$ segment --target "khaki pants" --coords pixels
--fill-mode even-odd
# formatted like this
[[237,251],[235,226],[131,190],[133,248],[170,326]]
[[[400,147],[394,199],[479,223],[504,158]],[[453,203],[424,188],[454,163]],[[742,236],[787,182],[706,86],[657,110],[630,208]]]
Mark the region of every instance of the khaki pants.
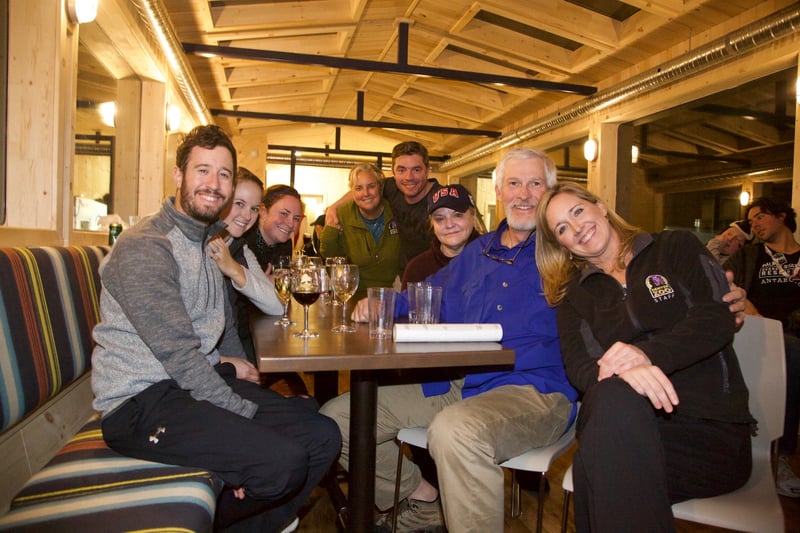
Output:
[[[376,506],[382,511],[392,506],[398,449],[394,437],[403,427],[428,426],[429,450],[437,465],[442,501],[448,529],[451,533],[502,531],[504,476],[498,464],[533,447],[545,446],[558,439],[567,428],[572,405],[561,393],[541,394],[532,386],[505,386],[461,400],[462,380],[451,382],[450,391],[443,395],[425,398],[419,383],[378,387],[376,470]],[[340,461],[345,469],[349,465],[349,392],[325,403],[321,412],[335,420],[342,431],[343,443]],[[400,499],[405,498],[418,486],[421,476],[419,469],[410,461],[404,461],[400,484]]]

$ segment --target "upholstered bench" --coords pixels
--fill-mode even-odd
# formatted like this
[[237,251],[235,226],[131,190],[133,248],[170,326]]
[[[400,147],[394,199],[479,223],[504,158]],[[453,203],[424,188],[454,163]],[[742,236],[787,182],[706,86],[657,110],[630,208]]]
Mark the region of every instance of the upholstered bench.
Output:
[[180,531],[211,531],[217,498],[222,486],[220,480],[206,471],[133,459],[114,452],[103,441],[99,420],[91,409],[90,367],[93,344],[91,331],[99,319],[99,265],[109,247],[65,246],[29,248],[0,248],[0,477],[4,478],[0,492],[0,514],[0,530],[27,531],[89,531],[93,532],[143,530]]

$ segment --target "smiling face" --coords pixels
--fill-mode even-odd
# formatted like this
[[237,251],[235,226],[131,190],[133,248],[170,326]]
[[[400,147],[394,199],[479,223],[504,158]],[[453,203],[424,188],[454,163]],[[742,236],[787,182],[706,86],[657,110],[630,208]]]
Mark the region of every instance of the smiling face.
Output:
[[259,218],[259,229],[266,243],[272,246],[289,240],[297,230],[303,215],[303,211],[301,201],[293,196],[286,195],[274,202],[268,210],[261,204]]
[[424,162],[423,158],[420,154],[399,155],[394,160],[392,168],[397,187],[409,203],[414,203],[420,199],[426,194],[427,180],[429,172],[429,168]]
[[466,244],[473,230],[475,222],[475,216],[473,208],[464,212],[460,212],[446,207],[442,207],[435,210],[431,215],[431,219],[434,232],[441,245],[441,249],[445,256],[450,257],[454,257],[459,254]]
[[599,265],[615,258],[618,246],[615,233],[607,217],[607,210],[604,205],[591,202],[569,193],[561,193],[553,196],[546,207],[545,218],[548,227],[552,232],[558,243],[575,256],[584,258],[592,264]]
[[541,197],[547,187],[544,161],[539,158],[511,159],[505,164],[503,181],[496,186],[496,193],[503,203],[506,218],[510,229],[516,232],[529,232],[536,228],[536,208]]
[[212,149],[194,146],[191,151],[185,166],[185,172],[176,166],[173,172],[173,178],[179,191],[175,204],[177,210],[201,222],[208,224],[215,222],[227,204],[232,195],[234,175],[233,168],[233,159],[230,151],[225,146],[218,146]]
[[353,193],[353,199],[362,214],[368,218],[374,218],[380,215],[382,204],[382,193],[379,181],[370,171],[359,171],[353,181],[352,189]]
[[222,216],[227,228],[228,233],[235,238],[240,237],[255,224],[258,219],[263,192],[257,184],[251,181],[240,181],[235,189],[232,202],[229,208],[224,212]]

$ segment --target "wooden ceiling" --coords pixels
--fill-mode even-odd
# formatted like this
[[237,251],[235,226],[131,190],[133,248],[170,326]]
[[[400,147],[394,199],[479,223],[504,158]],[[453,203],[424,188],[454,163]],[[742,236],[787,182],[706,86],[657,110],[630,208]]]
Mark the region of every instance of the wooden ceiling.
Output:
[[[677,55],[676,47],[695,36],[719,38],[794,2],[737,0],[323,0],[161,0],[181,43],[396,64],[406,58],[408,65],[606,88],[625,81],[621,76],[661,64]],[[510,134],[542,110],[575,105],[587,96],[479,82],[457,81],[378,69],[370,72],[312,64],[189,54],[187,59],[215,121],[235,135],[265,134],[270,144],[387,152],[399,141],[417,138],[435,155],[446,155],[491,141],[492,136],[420,131],[418,126]],[[788,72],[635,123],[635,140],[643,146],[641,163],[656,168],[669,164],[711,161],[718,156],[736,158],[738,153],[792,144],[794,120],[795,74]],[[357,119],[371,122],[370,128],[351,125]],[[404,48],[403,24],[408,27],[407,52]]]

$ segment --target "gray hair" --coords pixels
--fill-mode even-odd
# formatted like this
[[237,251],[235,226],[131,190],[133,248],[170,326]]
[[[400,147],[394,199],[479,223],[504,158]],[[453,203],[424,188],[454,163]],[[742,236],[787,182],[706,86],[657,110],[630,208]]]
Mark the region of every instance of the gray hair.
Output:
[[545,153],[539,150],[525,147],[518,147],[510,150],[500,160],[495,170],[495,186],[502,186],[505,176],[505,167],[509,160],[539,158],[544,162],[546,186],[549,189],[555,186],[557,178],[557,171],[555,162]]

